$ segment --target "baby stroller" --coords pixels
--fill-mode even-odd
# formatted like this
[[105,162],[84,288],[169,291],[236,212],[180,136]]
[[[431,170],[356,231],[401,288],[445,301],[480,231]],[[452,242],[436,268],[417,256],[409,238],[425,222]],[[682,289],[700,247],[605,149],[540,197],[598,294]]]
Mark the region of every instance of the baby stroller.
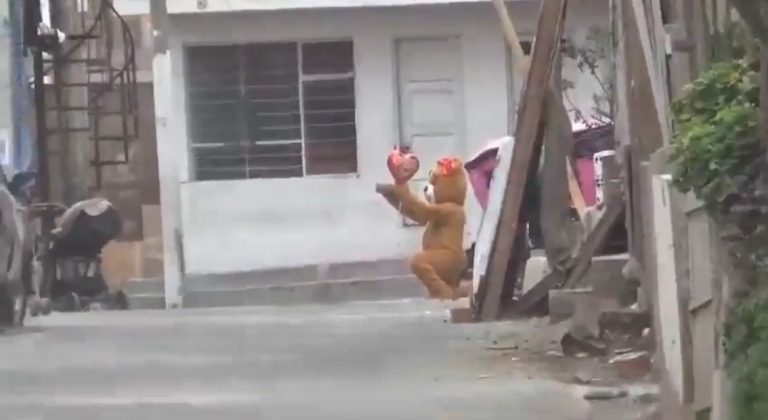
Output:
[[38,222],[38,233],[35,240],[35,260],[33,266],[33,289],[35,293],[30,302],[30,315],[48,314],[53,310],[62,312],[85,311],[101,307],[107,309],[127,309],[127,298],[123,292],[111,293],[101,271],[101,252],[105,245],[114,239],[122,232],[122,220],[118,212],[108,200],[101,198],[95,198],[79,202],[68,208],[58,204],[44,203],[30,205],[30,216]]

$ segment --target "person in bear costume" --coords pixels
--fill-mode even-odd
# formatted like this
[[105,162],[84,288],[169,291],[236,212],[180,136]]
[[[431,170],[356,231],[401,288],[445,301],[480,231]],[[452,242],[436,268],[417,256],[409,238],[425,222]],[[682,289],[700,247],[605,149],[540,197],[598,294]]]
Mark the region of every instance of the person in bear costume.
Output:
[[426,226],[422,242],[422,250],[411,257],[410,266],[412,271],[428,291],[430,297],[443,300],[455,300],[464,296],[460,288],[460,280],[467,266],[467,258],[463,248],[463,239],[466,220],[464,205],[466,194],[466,179],[462,162],[455,158],[444,158],[439,160],[431,172],[428,185],[425,191],[428,202],[416,197],[411,193],[406,180],[396,180],[394,185],[379,185],[376,190],[385,197],[389,203],[407,217],[418,223]]

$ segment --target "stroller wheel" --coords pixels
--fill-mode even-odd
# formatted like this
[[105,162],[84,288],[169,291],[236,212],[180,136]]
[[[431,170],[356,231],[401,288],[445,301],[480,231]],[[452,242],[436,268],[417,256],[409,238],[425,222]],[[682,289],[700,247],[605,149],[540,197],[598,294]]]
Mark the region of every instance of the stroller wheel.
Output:
[[49,315],[51,311],[51,303],[49,299],[45,298],[32,297],[28,302],[30,314],[33,318],[41,315]]
[[39,299],[36,297],[32,297],[34,298],[30,298],[29,305],[29,312],[30,316],[35,317],[39,316],[41,312],[40,310]]
[[48,298],[42,298],[44,299],[40,299],[40,304],[41,314],[45,316],[49,315],[52,311],[52,303],[50,299]]

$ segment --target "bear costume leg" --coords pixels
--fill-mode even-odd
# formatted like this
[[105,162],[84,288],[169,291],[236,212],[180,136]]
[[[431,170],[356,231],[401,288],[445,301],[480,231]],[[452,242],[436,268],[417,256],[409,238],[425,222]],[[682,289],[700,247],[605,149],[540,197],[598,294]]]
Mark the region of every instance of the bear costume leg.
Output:
[[467,259],[465,254],[446,250],[429,250],[415,254],[410,261],[411,270],[423,284],[428,291],[431,298],[447,300],[455,300],[460,298],[458,289],[462,275],[467,266]]

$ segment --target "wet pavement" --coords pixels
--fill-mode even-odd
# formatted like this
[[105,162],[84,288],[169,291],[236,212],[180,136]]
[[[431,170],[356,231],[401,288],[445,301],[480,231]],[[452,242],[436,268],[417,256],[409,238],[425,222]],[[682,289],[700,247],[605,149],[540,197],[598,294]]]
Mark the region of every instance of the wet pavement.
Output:
[[[633,395],[645,392],[645,387],[626,387],[631,395],[614,401],[590,403],[583,398],[586,386],[569,382],[569,362],[544,355],[544,347],[554,342],[542,335],[542,325],[528,322],[488,324],[448,324],[446,307],[434,302],[404,301],[342,305],[275,308],[270,307],[171,311],[142,311],[60,314],[30,320],[23,331],[0,334],[0,420],[110,420],[114,419],[169,420],[233,420],[384,419],[495,420],[499,419],[582,420],[642,420],[648,408],[634,403]],[[505,350],[491,345],[517,340],[521,343]],[[541,344],[531,339],[538,334]]]

